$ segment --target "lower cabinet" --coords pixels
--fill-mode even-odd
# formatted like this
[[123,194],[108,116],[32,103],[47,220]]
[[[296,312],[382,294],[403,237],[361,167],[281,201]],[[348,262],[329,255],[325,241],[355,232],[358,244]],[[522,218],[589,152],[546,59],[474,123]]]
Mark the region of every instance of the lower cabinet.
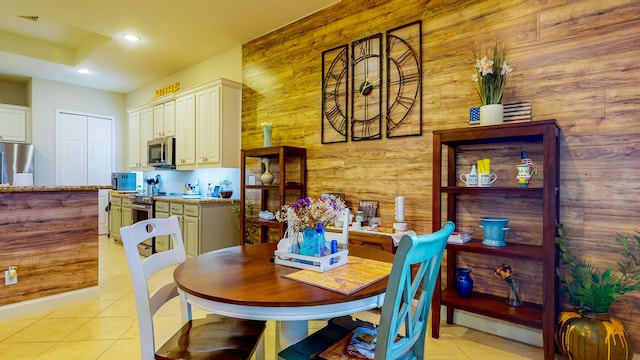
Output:
[[[165,218],[171,216],[177,216],[180,224],[186,256],[195,256],[202,253],[226,247],[240,245],[239,234],[239,219],[233,211],[231,202],[195,203],[155,200],[155,218]],[[167,237],[156,238],[156,251],[164,251],[170,249],[171,245]]]
[[131,201],[127,196],[110,195],[110,199],[109,226],[109,235],[116,240],[121,240],[120,229],[122,227],[132,225]]
[[120,229],[122,226],[122,198],[120,197],[111,196],[110,202],[109,221],[109,235],[114,239],[121,240],[120,235]]

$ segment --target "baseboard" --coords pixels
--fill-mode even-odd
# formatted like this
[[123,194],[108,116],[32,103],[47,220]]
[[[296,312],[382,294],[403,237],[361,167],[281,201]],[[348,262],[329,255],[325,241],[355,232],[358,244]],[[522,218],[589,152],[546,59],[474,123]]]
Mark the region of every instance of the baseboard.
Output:
[[[460,325],[513,340],[539,347],[543,347],[543,341],[541,329],[532,328],[480,315],[460,310],[454,311],[454,323]],[[446,319],[446,307],[441,306],[441,319]]]
[[86,288],[53,295],[36,299],[28,300],[16,303],[0,306],[0,321],[20,317],[26,316],[42,312],[50,311],[58,308],[80,302],[98,299],[100,294],[98,285]]

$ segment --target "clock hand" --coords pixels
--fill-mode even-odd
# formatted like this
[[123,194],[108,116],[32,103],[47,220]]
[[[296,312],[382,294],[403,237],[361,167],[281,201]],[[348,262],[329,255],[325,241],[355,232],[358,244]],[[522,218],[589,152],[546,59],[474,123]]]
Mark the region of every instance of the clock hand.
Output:
[[360,99],[364,96],[368,96],[370,93],[373,86],[377,84],[378,80],[372,81],[374,82],[369,82],[369,78],[367,77],[364,82],[360,85],[360,89],[358,98],[356,100],[355,106],[358,106],[359,104]]

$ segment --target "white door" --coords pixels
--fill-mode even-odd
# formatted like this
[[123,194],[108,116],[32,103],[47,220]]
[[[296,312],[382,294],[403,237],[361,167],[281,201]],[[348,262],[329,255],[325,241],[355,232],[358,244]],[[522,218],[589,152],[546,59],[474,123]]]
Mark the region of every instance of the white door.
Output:
[[[78,113],[57,111],[57,144],[56,167],[56,179],[57,185],[107,185],[111,184],[112,160],[112,118],[100,117]],[[102,191],[99,196],[98,208],[99,222],[99,234],[108,234],[108,215],[106,211],[107,203],[106,191]]]

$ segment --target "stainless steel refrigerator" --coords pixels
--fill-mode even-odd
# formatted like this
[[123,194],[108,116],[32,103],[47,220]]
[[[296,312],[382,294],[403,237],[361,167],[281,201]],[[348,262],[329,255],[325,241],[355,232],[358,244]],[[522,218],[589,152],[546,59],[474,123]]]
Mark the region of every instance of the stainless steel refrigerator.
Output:
[[0,184],[21,185],[33,185],[34,160],[35,150],[33,144],[13,143],[4,143],[0,142],[0,159],[2,168],[0,175]]

